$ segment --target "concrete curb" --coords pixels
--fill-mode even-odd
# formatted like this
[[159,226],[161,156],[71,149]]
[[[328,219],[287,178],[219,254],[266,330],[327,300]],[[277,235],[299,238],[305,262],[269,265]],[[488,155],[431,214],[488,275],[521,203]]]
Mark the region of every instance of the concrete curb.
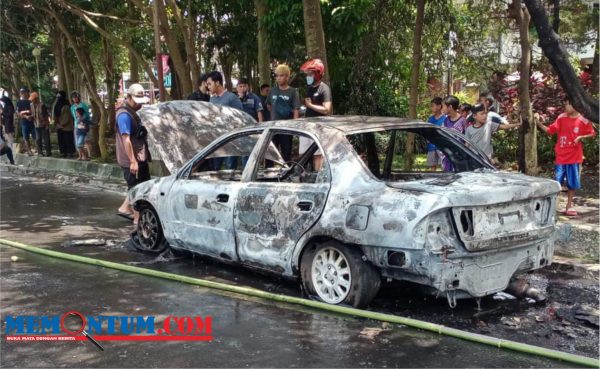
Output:
[[[126,186],[124,182],[122,170],[120,166],[115,164],[99,163],[90,161],[79,161],[70,159],[50,157],[32,156],[21,154],[15,154],[15,165],[0,164],[0,166],[11,172],[30,176],[35,175],[50,179],[71,183],[80,183],[89,184],[94,186],[100,188],[126,193]],[[153,177],[157,177],[169,175],[169,173],[161,160],[154,160],[150,165],[150,172]]]
[[555,255],[553,259],[552,263],[559,265],[559,269],[562,269],[566,271],[571,271],[588,279],[600,280],[600,264],[588,264],[580,263],[578,260]]
[[19,167],[26,169],[41,169],[46,171],[59,172],[71,175],[82,175],[102,180],[106,180],[115,182],[124,180],[121,168],[117,165],[111,164],[98,163],[89,161],[79,161],[71,159],[56,158],[52,157],[30,156],[18,154],[15,157],[15,164]]

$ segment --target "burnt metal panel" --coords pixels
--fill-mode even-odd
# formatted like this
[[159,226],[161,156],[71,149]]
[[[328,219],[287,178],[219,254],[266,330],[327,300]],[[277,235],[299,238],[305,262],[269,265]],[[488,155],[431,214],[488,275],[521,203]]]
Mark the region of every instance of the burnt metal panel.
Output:
[[364,231],[367,227],[369,216],[370,210],[368,206],[357,205],[353,205],[349,207],[346,216],[346,227],[356,230],[360,231]]

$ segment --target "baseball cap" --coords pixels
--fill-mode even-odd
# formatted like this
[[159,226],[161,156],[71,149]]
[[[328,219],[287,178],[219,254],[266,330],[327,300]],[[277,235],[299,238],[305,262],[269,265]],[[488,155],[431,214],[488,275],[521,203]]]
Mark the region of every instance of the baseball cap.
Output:
[[142,85],[136,83],[129,86],[129,87],[127,91],[127,95],[131,96],[136,103],[141,104],[147,103],[147,99],[144,94],[144,89]]

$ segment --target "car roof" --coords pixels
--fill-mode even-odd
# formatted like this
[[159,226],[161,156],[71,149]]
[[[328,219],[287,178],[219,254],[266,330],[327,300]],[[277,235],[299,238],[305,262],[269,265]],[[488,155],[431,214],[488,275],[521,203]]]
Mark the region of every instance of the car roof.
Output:
[[393,128],[401,126],[413,127],[422,125],[428,127],[437,127],[416,119],[389,117],[337,115],[339,116],[328,116],[304,118],[288,120],[272,121],[261,123],[260,126],[269,127],[294,128],[300,128],[315,132],[333,129],[340,131],[345,134],[350,134],[362,131]]

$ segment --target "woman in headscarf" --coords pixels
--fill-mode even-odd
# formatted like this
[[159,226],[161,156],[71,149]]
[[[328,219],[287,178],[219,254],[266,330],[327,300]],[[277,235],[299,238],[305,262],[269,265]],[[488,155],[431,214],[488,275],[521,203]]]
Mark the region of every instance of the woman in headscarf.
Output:
[[73,135],[74,125],[70,110],[70,104],[67,98],[66,92],[61,90],[57,93],[53,108],[53,113],[52,115],[54,123],[57,128],[57,136],[59,148],[62,157],[72,156],[75,152],[74,136]]

